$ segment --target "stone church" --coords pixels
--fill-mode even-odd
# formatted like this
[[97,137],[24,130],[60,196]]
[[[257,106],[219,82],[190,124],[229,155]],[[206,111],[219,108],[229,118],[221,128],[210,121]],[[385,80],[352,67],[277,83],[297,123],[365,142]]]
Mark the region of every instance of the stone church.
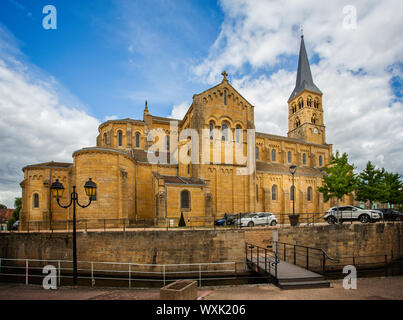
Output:
[[[20,225],[23,230],[27,222],[40,221],[53,224],[72,219],[72,209],[61,209],[51,196],[50,186],[57,179],[64,184],[65,191],[60,203],[67,204],[74,184],[82,204],[87,202],[83,186],[90,177],[97,185],[97,193],[89,207],[77,210],[77,219],[95,222],[104,219],[114,219],[129,224],[142,220],[158,225],[165,224],[167,219],[177,221],[182,211],[186,221],[193,225],[208,224],[224,214],[256,212],[291,213],[294,195],[296,213],[317,213],[322,215],[332,203],[324,203],[322,195],[316,190],[322,183],[322,167],[329,163],[332,153],[332,145],[327,143],[322,93],[313,81],[303,36],[300,47],[296,84],[288,100],[288,135],[284,136],[255,132],[253,138],[253,171],[247,174],[239,174],[239,168],[246,167],[225,154],[221,145],[232,143],[230,148],[240,147],[243,153],[247,153],[247,131],[254,130],[254,108],[229,82],[224,71],[222,82],[204,92],[193,95],[193,101],[183,119],[174,119],[151,115],[146,102],[142,120],[127,119],[111,120],[101,124],[95,146],[73,152],[73,163],[48,162],[23,167],[24,179],[20,184],[22,188],[23,206],[20,216]],[[181,161],[170,161],[176,151],[192,154],[195,139],[183,141],[173,151],[174,140],[184,129],[193,129],[197,134],[197,143],[212,150],[207,161],[201,161],[206,155],[206,148],[188,163]],[[156,155],[165,155],[165,161],[149,162],[149,153],[155,151],[153,143],[157,140],[161,143]],[[297,165],[295,176],[295,190],[292,189],[292,176],[289,170],[291,164]],[[151,132],[158,132],[158,138],[151,142],[149,138]],[[344,203],[352,203],[353,199],[347,196]],[[172,131],[172,121],[177,124]],[[211,133],[206,136],[202,131]]]

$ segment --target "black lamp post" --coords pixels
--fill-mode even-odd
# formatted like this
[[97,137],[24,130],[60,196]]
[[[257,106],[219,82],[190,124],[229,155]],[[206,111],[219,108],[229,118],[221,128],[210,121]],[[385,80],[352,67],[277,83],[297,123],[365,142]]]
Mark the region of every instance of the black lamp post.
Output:
[[52,194],[57,200],[58,205],[63,208],[68,208],[73,204],[73,281],[74,285],[77,285],[77,258],[76,235],[76,202],[79,207],[86,208],[92,203],[92,197],[95,196],[97,187],[95,183],[90,179],[85,183],[84,187],[86,194],[89,198],[89,203],[86,205],[81,205],[78,201],[78,195],[76,191],[76,186],[73,186],[73,190],[70,196],[70,203],[64,207],[61,203],[60,205],[59,198],[63,197],[64,188],[62,183],[57,179],[51,186]]
[[291,164],[289,168],[290,172],[292,175],[292,192],[293,208],[293,212],[292,216],[289,216],[290,220],[290,224],[295,227],[298,223],[299,216],[297,215],[295,215],[295,189],[294,180],[294,176],[296,172],[297,167],[295,164]]

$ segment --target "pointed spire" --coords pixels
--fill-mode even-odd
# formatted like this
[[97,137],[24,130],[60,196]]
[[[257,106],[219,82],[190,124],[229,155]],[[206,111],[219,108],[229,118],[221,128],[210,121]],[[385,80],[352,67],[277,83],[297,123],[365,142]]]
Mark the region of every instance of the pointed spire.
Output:
[[145,105],[144,114],[149,114],[148,105],[148,103],[146,99],[145,101]]
[[289,101],[293,98],[299,93],[305,89],[311,91],[322,94],[319,88],[314,84],[312,76],[309,62],[304,42],[303,30],[301,26],[301,42],[299,55],[298,68],[296,83],[295,87],[288,101]]
[[148,103],[146,99],[145,104],[145,108],[143,114],[143,120],[145,121],[148,116],[150,116],[150,113],[148,109]]

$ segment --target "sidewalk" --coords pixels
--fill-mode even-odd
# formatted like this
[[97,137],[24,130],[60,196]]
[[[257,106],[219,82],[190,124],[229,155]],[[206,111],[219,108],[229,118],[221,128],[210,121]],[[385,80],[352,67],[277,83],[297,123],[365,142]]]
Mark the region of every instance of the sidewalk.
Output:
[[[345,290],[342,285],[342,280],[331,281],[332,288],[287,290],[282,290],[271,284],[233,286],[211,287],[207,287],[199,289],[199,298],[206,300],[379,300],[394,299],[403,300],[403,277],[387,277],[383,278],[359,278],[357,282],[357,290]],[[0,283],[0,300],[115,300],[159,300],[159,289],[138,289],[116,288],[62,287],[56,290],[44,290],[41,286],[35,285],[29,285]]]

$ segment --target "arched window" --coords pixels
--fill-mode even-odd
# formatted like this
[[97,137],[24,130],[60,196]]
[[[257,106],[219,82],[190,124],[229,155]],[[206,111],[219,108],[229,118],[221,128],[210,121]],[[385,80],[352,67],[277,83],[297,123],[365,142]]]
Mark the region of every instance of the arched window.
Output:
[[181,200],[181,208],[186,209],[190,209],[190,192],[188,190],[185,190],[181,191],[181,196],[180,194]]
[[319,167],[322,167],[323,163],[323,160],[322,156],[319,156]]
[[227,105],[227,92],[228,91],[224,90],[224,105]]
[[236,142],[240,142],[241,140],[241,136],[243,132],[242,131],[242,127],[239,125],[237,125],[236,128]]
[[272,160],[273,162],[276,161],[276,150],[274,149],[272,149]]
[[169,135],[166,135],[165,138],[165,147],[166,151],[169,151],[170,149],[170,139]]
[[140,133],[136,133],[135,138],[135,146],[136,148],[140,148]]
[[104,145],[107,145],[107,133],[104,133],[103,137],[104,141]]
[[292,154],[290,150],[288,153],[288,162],[291,163],[292,161]]
[[257,184],[256,187],[256,200],[259,201],[259,189]]
[[307,106],[311,107],[312,105],[312,100],[311,96],[308,96],[307,101]]
[[227,122],[223,122],[222,125],[222,140],[224,141],[228,141],[229,137],[229,127]]
[[306,165],[306,155],[304,152],[302,158],[303,158],[302,161],[303,159],[303,164]]
[[119,130],[118,133],[118,146],[122,146],[123,142],[122,139],[123,141],[123,136],[122,131]]
[[212,121],[210,121],[209,126],[210,138],[212,141],[213,137],[214,123],[213,121]]
[[256,154],[256,159],[259,159],[259,148],[257,147],[255,148]]
[[298,128],[300,125],[300,120],[297,116],[295,123],[295,127]]
[[314,114],[311,119],[312,124],[316,124],[317,123],[317,119],[315,114]]
[[34,193],[33,196],[33,208],[39,208],[39,195],[36,193]]
[[295,187],[291,186],[290,191],[290,200],[293,201],[294,199],[294,193]]
[[308,187],[307,192],[307,201],[312,201],[312,188],[310,187]]
[[298,101],[298,105],[299,109],[302,109],[304,105],[304,103],[302,99]]
[[187,165],[187,171],[190,176],[191,170],[191,169],[190,165],[191,164]]
[[277,185],[273,185],[272,188],[272,199],[273,201],[277,200]]
[[296,104],[293,104],[292,107],[292,113],[295,113],[297,111],[297,107]]

